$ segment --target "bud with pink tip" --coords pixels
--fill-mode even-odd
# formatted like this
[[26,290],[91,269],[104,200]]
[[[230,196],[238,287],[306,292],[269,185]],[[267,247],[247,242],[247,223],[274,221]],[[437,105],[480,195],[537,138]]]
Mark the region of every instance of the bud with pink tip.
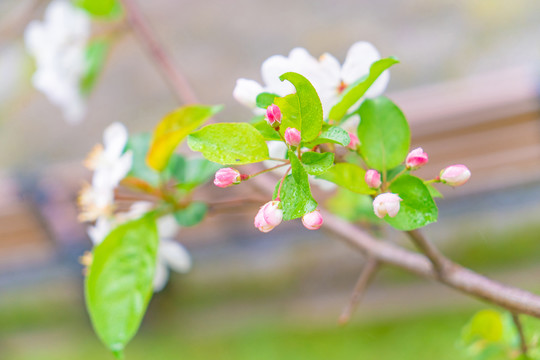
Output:
[[288,145],[293,146],[297,146],[300,144],[301,140],[301,132],[295,128],[288,127],[290,128],[287,128],[284,134],[285,141],[286,141]]
[[223,168],[218,170],[215,174],[214,184],[219,187],[224,188],[235,184],[239,184],[241,181],[241,175],[239,171],[235,169],[231,168]]
[[376,189],[380,187],[382,183],[381,180],[381,176],[380,174],[377,170],[371,169],[366,172],[365,176],[365,180],[367,184],[370,188]]
[[464,165],[458,164],[447,167],[440,172],[439,178],[442,182],[447,184],[451,186],[460,186],[467,182],[471,176],[471,171]]
[[254,226],[262,232],[268,232],[281,223],[283,215],[283,210],[279,209],[280,201],[276,200],[268,202],[261,207],[256,216],[254,222]]
[[310,230],[317,230],[322,226],[323,222],[323,218],[318,209],[314,211],[304,215],[302,218],[302,222],[305,227]]
[[387,214],[391,217],[395,217],[399,211],[400,207],[400,203],[402,200],[397,194],[391,193],[384,193],[379,195],[374,199],[373,203],[373,207],[375,215],[380,218],[384,218]]
[[352,133],[353,132],[348,132],[348,133],[350,137],[350,141],[346,148],[348,148],[352,150],[356,150],[360,143],[360,142],[356,134]]
[[273,104],[267,108],[266,115],[266,120],[271,127],[278,128],[281,123],[282,115],[280,109],[277,105]]
[[428,157],[427,153],[425,153],[421,147],[420,147],[411,151],[407,156],[405,162],[407,169],[414,170],[419,168],[424,165],[428,162]]

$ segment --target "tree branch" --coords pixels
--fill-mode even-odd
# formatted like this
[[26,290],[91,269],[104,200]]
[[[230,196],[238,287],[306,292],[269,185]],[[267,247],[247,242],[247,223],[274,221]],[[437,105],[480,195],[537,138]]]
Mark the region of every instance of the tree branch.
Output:
[[518,332],[520,340],[520,347],[521,351],[524,356],[527,356],[528,350],[528,348],[526,338],[524,333],[522,324],[518,314],[514,313],[512,313],[512,318]]
[[377,259],[369,255],[364,266],[362,269],[360,276],[354,288],[349,302],[345,308],[340,316],[339,322],[342,326],[348,323],[353,313],[357,307],[365,292],[365,291],[379,268],[380,263]]
[[143,17],[135,0],[121,0],[125,8],[128,21],[134,32],[141,42],[146,48],[150,56],[154,61],[157,67],[161,72],[165,80],[171,88],[172,92],[181,103],[197,103],[197,98],[186,77],[173,64],[170,57],[159,42]]
[[431,242],[426,239],[418,229],[406,232],[411,239],[414,243],[417,248],[426,255],[433,265],[437,273],[438,277],[444,277],[446,272],[450,270],[452,262],[444,256]]

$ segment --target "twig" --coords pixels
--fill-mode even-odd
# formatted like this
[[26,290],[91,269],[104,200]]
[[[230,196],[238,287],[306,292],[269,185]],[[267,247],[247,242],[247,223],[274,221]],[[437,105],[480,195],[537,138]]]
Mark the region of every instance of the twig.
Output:
[[406,233],[411,239],[414,243],[416,247],[426,255],[432,263],[439,277],[444,277],[450,266],[450,261],[429,241],[423,236],[419,230],[406,231]]
[[528,350],[527,342],[526,339],[521,321],[518,314],[514,313],[512,313],[512,318],[518,332],[520,340],[520,344],[521,352],[524,356],[527,356]]
[[342,326],[348,323],[354,311],[355,311],[367,288],[367,287],[377,272],[380,263],[377,259],[369,255],[365,264],[354,288],[349,302],[342,312],[339,318],[339,322]]
[[121,0],[125,8],[128,20],[134,32],[147,49],[151,57],[155,62],[158,68],[162,73],[165,80],[170,86],[174,94],[181,103],[197,103],[197,98],[186,77],[173,65],[170,57],[159,42],[143,17],[135,0]]

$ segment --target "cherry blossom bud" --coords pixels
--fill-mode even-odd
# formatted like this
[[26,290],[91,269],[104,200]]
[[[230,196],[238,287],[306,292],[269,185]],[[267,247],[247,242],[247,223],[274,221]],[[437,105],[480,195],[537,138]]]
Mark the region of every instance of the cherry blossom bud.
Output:
[[407,156],[405,161],[407,169],[411,169],[412,170],[417,169],[424,165],[428,162],[428,157],[427,153],[425,153],[421,147],[420,147],[411,151]]
[[365,176],[365,180],[368,186],[375,189],[379,188],[381,185],[381,176],[380,174],[377,170],[371,169],[366,172]]
[[317,230],[321,227],[323,223],[323,219],[321,214],[319,210],[318,209],[314,211],[304,215],[302,218],[302,222],[305,227],[310,230]]
[[267,108],[266,115],[266,120],[272,127],[277,128],[281,123],[282,115],[280,109],[277,105],[273,104]]
[[457,164],[458,165],[453,165],[446,168],[441,171],[439,177],[441,181],[451,186],[460,186],[467,182],[471,176],[471,172],[465,165]]
[[268,232],[281,223],[283,215],[283,210],[279,209],[280,201],[274,200],[275,201],[270,201],[261,207],[256,216],[254,222],[254,226],[262,232]]
[[295,128],[294,128],[288,127],[285,132],[284,137],[287,143],[288,144],[292,146],[297,146],[300,144],[301,140],[301,132]]
[[352,150],[356,150],[360,142],[356,134],[352,133],[353,132],[348,132],[348,133],[350,137],[350,141],[346,148],[348,148]]
[[379,195],[374,199],[373,203],[373,207],[375,215],[380,218],[384,218],[384,216],[387,215],[391,217],[395,217],[399,211],[400,207],[400,201],[403,201],[397,194],[391,193],[384,193]]
[[235,184],[239,184],[241,181],[241,175],[239,171],[235,169],[231,168],[223,168],[218,170],[215,174],[214,184],[219,187],[224,188]]

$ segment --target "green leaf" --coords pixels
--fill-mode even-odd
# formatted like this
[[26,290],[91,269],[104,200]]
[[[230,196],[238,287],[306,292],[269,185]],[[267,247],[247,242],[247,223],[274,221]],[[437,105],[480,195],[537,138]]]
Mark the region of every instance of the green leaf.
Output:
[[252,123],[252,124],[261,134],[266,141],[271,141],[275,140],[278,141],[282,141],[277,131],[268,124],[266,120],[262,119],[257,121]]
[[159,171],[163,170],[166,166],[175,149],[184,138],[210,118],[221,110],[222,106],[189,105],[181,107],[165,116],[157,126],[154,131],[151,145],[147,157],[147,162],[150,167]]
[[311,148],[317,145],[325,143],[333,143],[338,144],[343,146],[347,146],[350,142],[350,137],[347,131],[340,127],[336,126],[332,126],[324,124],[322,129],[322,133],[314,140],[304,145]]
[[469,323],[463,328],[461,337],[465,344],[469,345],[479,340],[485,341],[491,343],[497,343],[503,341],[504,326],[502,314],[495,310],[489,309],[483,310],[476,313]]
[[337,104],[332,107],[329,114],[329,119],[338,122],[340,122],[354,104],[355,105],[382,73],[393,65],[399,63],[399,60],[393,57],[382,59],[373,63],[370,68],[369,75],[360,79],[355,83],[349,86],[341,96]]
[[310,152],[302,153],[302,158],[301,160],[308,174],[315,175],[320,175],[326,172],[333,165],[334,159],[334,154],[329,152],[325,153]]
[[385,220],[391,225],[400,230],[407,231],[419,228],[436,221],[438,216],[438,209],[430,194],[428,189],[424,184],[422,180],[411,175],[402,175],[390,185],[390,192],[398,194],[402,200],[400,204],[400,209],[397,215],[392,218],[386,215]]
[[131,151],[133,155],[132,167],[128,175],[138,178],[156,187],[160,182],[160,177],[158,172],[148,167],[145,160],[150,146],[151,136],[148,132],[139,134],[130,135],[126,147],[126,151]]
[[179,183],[176,188],[187,191],[191,191],[196,187],[208,181],[214,177],[215,173],[221,166],[218,164],[214,163],[202,158],[195,158],[191,159],[187,159],[183,164],[178,164],[177,168],[171,169],[171,177],[175,178]]
[[109,48],[109,41],[101,39],[103,40],[94,40],[89,43],[86,48],[85,59],[85,70],[80,83],[80,87],[81,91],[84,95],[88,95],[92,91],[103,68]]
[[443,198],[443,197],[442,193],[431,184],[425,184],[432,198]]
[[267,108],[274,103],[274,98],[278,97],[278,95],[266,92],[264,92],[259,94],[256,98],[256,106],[260,108],[265,109]]
[[117,19],[122,15],[123,11],[122,6],[119,0],[74,0],[74,4],[79,7],[83,9],[87,12],[94,17],[100,18]]
[[325,180],[330,181],[351,191],[361,194],[372,194],[376,192],[369,187],[365,181],[365,170],[358,165],[347,163],[337,163],[325,173],[317,177]]
[[293,72],[289,72],[280,76],[280,80],[282,81],[286,80],[292,83],[296,89],[296,94],[298,98],[299,105],[300,127],[298,128],[301,132],[303,141],[308,142],[314,140],[320,133],[323,121],[323,112],[321,102],[315,89],[309,81],[301,75]]
[[100,245],[96,246],[93,253],[93,259],[85,283],[85,293],[86,303],[94,329],[101,340],[109,349],[117,354],[121,354],[125,346],[136,333],[140,325],[153,291],[153,282],[159,238],[154,214],[148,214],[142,218],[120,225],[111,232]]
[[200,223],[204,218],[207,212],[208,208],[206,204],[202,202],[195,201],[191,203],[184,209],[178,210],[173,213],[174,217],[179,225],[186,227],[194,226]]
[[328,210],[341,217],[349,221],[367,221],[373,223],[380,223],[381,221],[374,213],[372,204],[373,202],[372,196],[355,193],[343,188],[339,188],[335,196],[329,199],[326,203]]
[[223,165],[239,165],[260,162],[269,158],[268,148],[262,135],[252,125],[245,123],[220,123],[206,126],[200,130],[189,135],[188,140],[188,145],[192,150],[201,152],[205,158]]
[[[281,189],[280,196],[283,212],[283,220],[290,220],[299,218],[308,213],[314,211],[317,207],[317,203],[313,198],[311,192],[307,173],[303,166],[297,157],[293,152],[289,151],[288,155],[291,162],[292,174],[288,175],[284,180]],[[276,198],[280,184],[280,181],[276,185],[273,198]]]
[[280,132],[283,136],[285,131],[288,127],[295,128],[301,130],[301,123],[300,105],[297,94],[291,94],[284,97],[278,97],[274,99],[274,103],[279,107],[282,115],[282,121],[280,127]]
[[384,172],[401,164],[406,157],[408,153],[410,142],[410,131],[409,126],[405,117],[401,111],[392,101],[385,97],[377,97],[379,98],[365,100],[360,107],[359,112],[361,119],[358,129],[358,135],[361,145],[361,154],[369,167]]

